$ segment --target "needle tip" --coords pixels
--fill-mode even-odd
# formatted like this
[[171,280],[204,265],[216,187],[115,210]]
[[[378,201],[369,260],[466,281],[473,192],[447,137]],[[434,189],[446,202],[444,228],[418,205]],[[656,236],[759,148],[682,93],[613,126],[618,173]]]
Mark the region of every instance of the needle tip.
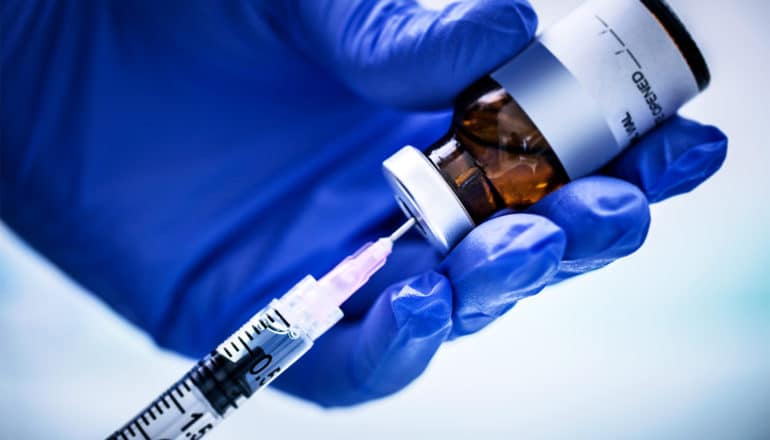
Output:
[[416,224],[416,220],[414,218],[410,218],[392,233],[388,238],[391,242],[395,242],[400,238]]

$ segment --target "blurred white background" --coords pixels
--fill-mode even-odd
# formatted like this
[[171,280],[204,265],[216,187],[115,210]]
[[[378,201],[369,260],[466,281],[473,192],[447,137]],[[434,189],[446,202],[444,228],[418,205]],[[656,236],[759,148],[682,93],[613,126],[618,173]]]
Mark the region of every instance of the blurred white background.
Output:
[[[267,437],[340,439],[441,438],[632,438],[770,439],[770,151],[765,136],[770,96],[770,29],[770,2],[759,0],[714,1],[671,0],[700,40],[713,72],[712,88],[685,109],[684,114],[719,126],[731,137],[729,157],[723,169],[695,193],[654,207],[652,230],[642,251],[599,272],[560,285],[521,303],[508,315],[480,334],[445,345],[424,375],[408,389],[388,399],[350,409],[328,411],[269,390],[259,396],[206,437],[216,439]],[[156,349],[151,341],[27,249],[4,228],[0,231],[0,437],[12,439],[67,439],[104,438],[186,370],[192,361]],[[545,26],[578,4],[579,0],[533,0]]]

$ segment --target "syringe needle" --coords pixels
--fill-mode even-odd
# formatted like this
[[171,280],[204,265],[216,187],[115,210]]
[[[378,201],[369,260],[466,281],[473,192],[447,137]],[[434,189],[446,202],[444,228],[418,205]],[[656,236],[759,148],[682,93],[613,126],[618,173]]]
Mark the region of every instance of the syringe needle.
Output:
[[394,231],[388,238],[391,242],[395,242],[400,238],[407,232],[416,224],[416,220],[411,216],[407,221]]
[[340,305],[368,281],[385,263],[392,251],[394,242],[406,233],[416,222],[412,217],[389,236],[381,238],[374,242],[368,243],[353,254],[346,258],[320,279],[319,283],[327,288],[333,295],[335,304]]

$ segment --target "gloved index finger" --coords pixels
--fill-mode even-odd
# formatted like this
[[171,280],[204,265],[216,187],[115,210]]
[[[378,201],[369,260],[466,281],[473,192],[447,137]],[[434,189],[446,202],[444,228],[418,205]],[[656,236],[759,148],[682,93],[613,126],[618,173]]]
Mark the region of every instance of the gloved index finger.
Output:
[[425,9],[413,0],[301,0],[297,2],[269,2],[293,43],[300,47],[307,55],[331,70],[357,93],[377,103],[409,109],[432,109],[448,106],[462,89],[514,55],[530,41],[537,27],[537,17],[527,0],[492,0],[455,2],[438,11]]

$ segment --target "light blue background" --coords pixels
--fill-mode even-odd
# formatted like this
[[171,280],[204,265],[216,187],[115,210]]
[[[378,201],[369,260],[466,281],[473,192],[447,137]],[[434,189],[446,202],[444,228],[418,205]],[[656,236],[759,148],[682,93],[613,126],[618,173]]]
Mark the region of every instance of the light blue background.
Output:
[[[770,2],[759,0],[728,1],[671,0],[691,25],[709,60],[714,79],[711,89],[686,108],[684,114],[719,125],[731,138],[728,161],[718,175],[694,193],[653,208],[653,227],[642,251],[599,272],[559,285],[521,303],[507,316],[480,334],[445,345],[424,375],[404,392],[385,400],[350,409],[327,411],[269,390],[255,398],[206,438],[221,439],[258,437],[351,439],[430,438],[463,439],[478,435],[490,438],[645,438],[770,439],[770,145],[765,136],[770,120],[770,29]],[[192,361],[159,350],[144,336],[19,243],[5,228],[0,227],[0,437],[18,439],[54,438],[61,439],[104,438],[186,370]],[[579,0],[539,0],[534,2],[545,25],[578,4]]]

